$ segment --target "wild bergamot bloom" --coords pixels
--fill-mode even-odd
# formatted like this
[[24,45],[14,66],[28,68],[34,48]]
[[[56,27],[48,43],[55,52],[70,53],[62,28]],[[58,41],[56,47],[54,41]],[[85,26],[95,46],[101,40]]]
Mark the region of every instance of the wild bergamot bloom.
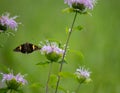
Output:
[[19,22],[18,24],[15,20],[17,17],[18,16],[10,17],[10,14],[8,13],[3,14],[5,15],[0,16],[0,30],[5,31],[9,28],[16,31],[18,27],[18,26]]
[[50,60],[51,62],[55,62],[59,60],[59,58],[61,58],[63,56],[64,50],[61,48],[60,47],[56,42],[50,42],[48,41],[43,45],[42,46],[41,50],[40,50],[43,55],[44,53],[48,60]]
[[78,67],[80,68],[76,69],[75,75],[79,82],[80,83],[88,82],[91,81],[90,77],[90,73],[92,72],[90,72],[86,69],[83,67]]
[[4,74],[2,72],[3,77],[2,78],[2,82],[5,82],[7,86],[7,88],[12,90],[16,90],[21,86],[27,84],[27,80],[25,78],[24,80],[24,75],[21,75],[19,72],[16,76],[14,75],[12,74],[14,73]]
[[68,4],[71,8],[78,9],[82,11],[86,9],[86,8],[91,9],[93,9],[94,3],[95,5],[95,0],[64,0],[65,4]]

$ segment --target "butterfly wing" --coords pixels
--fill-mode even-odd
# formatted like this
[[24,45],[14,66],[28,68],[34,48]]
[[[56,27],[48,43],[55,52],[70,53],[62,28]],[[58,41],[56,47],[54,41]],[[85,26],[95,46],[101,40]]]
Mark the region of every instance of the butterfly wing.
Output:
[[21,45],[17,47],[13,50],[16,52],[21,52],[22,46]]
[[41,49],[39,47],[30,43],[25,43],[19,46],[14,49],[15,52],[28,53],[26,54],[31,53],[33,52],[33,51]]

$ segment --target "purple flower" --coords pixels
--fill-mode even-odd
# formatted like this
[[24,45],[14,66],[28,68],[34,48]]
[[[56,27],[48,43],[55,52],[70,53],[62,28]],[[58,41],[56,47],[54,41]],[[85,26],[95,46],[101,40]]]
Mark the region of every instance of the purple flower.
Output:
[[9,13],[5,13],[7,14],[1,16],[0,19],[0,24],[1,26],[9,28],[16,31],[18,27],[18,24],[15,20],[17,16],[11,17],[12,18],[8,17],[11,15]]
[[90,72],[83,67],[81,67],[77,69],[76,70],[75,74],[79,80],[80,79],[83,78],[81,79],[86,79],[90,78],[90,73],[92,72]]
[[11,73],[7,74],[2,74],[3,76],[2,82],[7,82],[5,81],[9,82],[13,80],[14,80],[19,84],[23,85],[27,84],[27,82],[24,78],[24,76],[20,74],[20,73],[15,76]]
[[14,77],[15,76],[11,73],[9,74],[2,74],[3,76],[2,82],[7,81],[9,81],[13,79]]
[[42,47],[41,52],[44,53],[48,54],[49,53],[53,52],[53,49],[50,47],[52,46],[46,45]]
[[60,47],[56,42],[52,42],[46,41],[44,45],[43,43],[41,50],[40,49],[41,54],[44,54],[47,58],[48,60],[52,62],[56,62],[63,56],[64,50],[61,48]]
[[44,53],[48,54],[53,52],[57,54],[63,55],[64,51],[63,49],[62,51],[62,49],[58,47],[57,43],[53,42],[49,43],[46,44],[48,45],[44,45],[41,50],[42,53]]
[[94,3],[95,5],[95,0],[64,0],[65,4],[68,4],[69,6],[75,8],[73,7],[80,8],[82,7],[83,8],[93,9]]
[[15,76],[15,80],[19,83],[21,83],[23,85],[27,84],[27,82],[24,78],[24,75],[21,75],[20,73]]

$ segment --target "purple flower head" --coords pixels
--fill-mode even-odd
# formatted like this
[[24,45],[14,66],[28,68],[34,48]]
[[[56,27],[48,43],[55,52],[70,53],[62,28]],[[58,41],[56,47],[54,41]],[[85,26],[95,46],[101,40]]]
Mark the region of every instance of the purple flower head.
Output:
[[90,72],[83,67],[79,67],[81,68],[76,69],[75,75],[76,75],[78,79],[83,78],[83,79],[87,79],[90,78],[90,73],[92,72]]
[[0,19],[0,25],[11,29],[16,31],[18,27],[18,23],[14,20],[18,17],[16,16],[10,18],[9,16],[11,15],[9,13],[5,13],[7,14],[1,16]]
[[48,45],[44,45],[41,50],[42,53],[44,53],[48,54],[53,52],[57,54],[63,55],[64,52],[65,51],[60,48],[59,47],[57,43],[53,42],[49,42],[49,43],[46,44]]
[[19,83],[21,83],[23,85],[27,84],[27,82],[24,78],[24,75],[21,75],[20,73],[15,76],[15,80]]
[[11,73],[9,74],[2,74],[3,76],[2,82],[7,81],[9,81],[13,79],[14,77],[15,76]]
[[3,76],[2,82],[7,82],[5,81],[9,82],[13,80],[15,80],[15,82],[17,82],[19,84],[23,85],[27,84],[27,82],[24,78],[24,76],[20,74],[20,73],[15,76],[14,77],[13,73],[8,73],[10,74],[2,74]]
[[60,47],[58,44],[59,43],[47,41],[46,40],[45,44],[42,44],[42,47],[40,51],[42,55],[43,53],[47,58],[48,60],[52,62],[56,62],[63,56],[64,50],[61,48]]
[[78,8],[82,7],[83,8],[93,9],[94,3],[95,5],[95,0],[64,0],[65,4],[67,4],[71,7],[76,8],[74,7]]

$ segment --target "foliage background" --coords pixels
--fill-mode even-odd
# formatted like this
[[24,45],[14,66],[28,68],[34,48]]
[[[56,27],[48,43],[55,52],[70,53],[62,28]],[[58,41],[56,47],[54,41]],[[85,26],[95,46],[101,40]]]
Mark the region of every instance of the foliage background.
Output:
[[[0,14],[6,12],[10,12],[12,16],[17,15],[20,17],[16,20],[22,22],[23,25],[20,25],[17,32],[15,32],[15,36],[8,37],[4,34],[0,34],[0,42],[5,46],[0,49],[0,72],[6,72],[8,68],[13,69],[15,74],[19,72],[23,74],[27,74],[26,80],[28,80],[29,84],[23,88],[25,92],[23,93],[44,93],[45,89],[44,88],[46,82],[49,66],[50,65],[40,66],[36,66],[36,62],[37,63],[42,61],[46,59],[38,51],[28,55],[24,54],[18,53],[13,52],[13,49],[17,46],[23,43],[28,42],[38,45],[40,41],[47,39],[54,39],[60,41],[64,44],[66,39],[66,35],[65,28],[70,26],[73,19],[74,13],[69,14],[60,12],[67,7],[63,2],[63,0],[51,0],[53,1],[47,0],[0,0]],[[120,33],[119,31],[120,23],[119,19],[120,15],[119,9],[120,9],[120,0],[113,1],[115,0],[99,0],[92,12],[92,16],[84,15],[77,15],[76,25],[80,24],[84,26],[83,31],[79,32],[75,31],[72,35],[69,46],[70,49],[74,50],[81,51],[84,56],[83,58],[79,56],[74,53],[68,52],[67,58],[68,64],[64,64],[63,71],[68,72],[74,73],[77,67],[82,65],[89,68],[92,72],[91,77],[93,81],[92,83],[82,85],[80,89],[81,93],[120,93],[120,56],[119,58],[120,52],[120,38],[119,40]],[[64,89],[72,91],[77,87],[78,83],[72,77],[62,78],[60,84]],[[54,64],[53,73],[57,74],[59,66],[58,64]],[[59,93],[65,93],[60,90]],[[51,89],[51,93],[53,93],[53,89]]]

